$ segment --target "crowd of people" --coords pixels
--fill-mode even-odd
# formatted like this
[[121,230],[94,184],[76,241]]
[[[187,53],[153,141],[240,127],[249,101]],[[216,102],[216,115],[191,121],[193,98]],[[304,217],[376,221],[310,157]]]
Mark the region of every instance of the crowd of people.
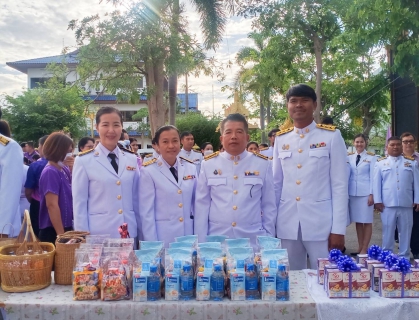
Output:
[[74,155],[74,141],[63,132],[55,132],[38,140],[38,148],[31,142],[19,144],[12,139],[10,129],[4,120],[0,120],[0,214],[4,235],[17,236],[24,210],[29,207],[33,228],[40,240],[54,243],[57,236],[69,230],[77,230],[119,237],[118,227],[127,222],[129,235],[137,240],[163,241],[166,247],[177,237],[196,233],[200,242],[205,241],[207,235],[225,235],[231,238],[250,238],[251,244],[256,248],[256,236],[268,235],[281,238],[283,248],[288,249],[290,268],[296,270],[307,268],[307,258],[314,269],[318,258],[327,257],[331,248],[344,250],[346,226],[352,222],[356,223],[359,246],[358,253],[365,254],[371,238],[374,208],[381,212],[384,249],[394,250],[394,234],[397,225],[400,245],[399,254],[408,257],[411,249],[414,256],[419,254],[419,220],[415,212],[419,207],[419,180],[415,137],[409,133],[388,139],[387,156],[380,158],[367,151],[367,138],[361,134],[354,137],[355,152],[347,154],[347,148],[339,130],[329,124],[317,124],[312,118],[318,102],[315,91],[307,85],[301,84],[290,88],[286,94],[287,108],[294,125],[284,129],[275,129],[269,132],[269,146],[249,140],[248,123],[242,114],[229,114],[220,124],[220,150],[216,151],[210,142],[203,142],[196,151],[194,136],[189,132],[180,133],[175,126],[167,125],[158,128],[152,141],[154,152],[144,156],[138,154],[138,141],[123,130],[121,111],[112,107],[101,107],[96,114],[96,128],[100,139],[82,138],[78,143],[78,156]]

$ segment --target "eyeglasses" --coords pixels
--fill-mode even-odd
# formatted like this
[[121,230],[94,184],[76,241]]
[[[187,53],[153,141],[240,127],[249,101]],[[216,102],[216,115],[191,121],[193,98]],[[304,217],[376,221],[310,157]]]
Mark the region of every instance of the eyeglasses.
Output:
[[401,142],[403,142],[403,144],[413,144],[416,142],[413,140],[405,140]]

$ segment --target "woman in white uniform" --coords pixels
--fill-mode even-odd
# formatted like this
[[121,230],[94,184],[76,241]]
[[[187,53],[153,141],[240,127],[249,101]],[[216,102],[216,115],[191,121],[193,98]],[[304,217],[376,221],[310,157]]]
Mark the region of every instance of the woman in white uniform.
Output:
[[359,246],[358,252],[361,254],[367,253],[368,246],[372,235],[373,211],[373,207],[374,201],[372,193],[372,185],[374,168],[376,160],[376,156],[372,153],[366,151],[367,139],[362,133],[355,136],[353,144],[356,150],[356,152],[348,154],[348,161],[350,166],[349,189],[349,209],[351,222],[355,222]]
[[194,201],[197,177],[196,166],[191,160],[178,156],[180,149],[180,137],[179,132],[176,127],[170,125],[159,128],[155,134],[155,140],[160,154],[157,159],[153,159],[143,163],[140,176],[140,188],[141,192],[139,198],[141,204],[140,213],[143,236],[145,241],[163,241],[167,248],[170,242],[174,242],[176,237],[193,234]]
[[76,158],[72,174],[72,186],[74,221],[74,230],[89,231],[92,235],[103,234],[108,234],[113,238],[120,238],[118,227],[127,222],[130,238],[141,237],[138,231],[140,227],[138,191],[139,181],[139,171],[137,163],[137,158],[131,151],[119,148],[117,144],[122,132],[122,116],[118,109],[111,107],[103,107],[96,113],[96,128],[100,137],[100,143],[93,149],[80,153]]

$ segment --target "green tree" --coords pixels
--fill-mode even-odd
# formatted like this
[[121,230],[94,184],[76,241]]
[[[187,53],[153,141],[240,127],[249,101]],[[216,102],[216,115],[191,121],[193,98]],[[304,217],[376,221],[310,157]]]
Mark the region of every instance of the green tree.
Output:
[[211,142],[214,148],[214,150],[218,150],[220,145],[220,133],[215,131],[222,119],[219,117],[213,117],[209,118],[199,113],[194,112],[190,112],[183,115],[177,115],[176,120],[176,126],[180,132],[187,131],[191,132],[194,136],[195,142],[198,146],[205,142]]
[[85,135],[86,125],[85,119],[86,109],[89,103],[82,99],[83,92],[76,86],[67,86],[63,80],[65,75],[56,75],[39,88],[27,90],[18,96],[4,95],[2,110],[3,112],[3,118],[8,121],[12,130],[13,138],[19,141],[24,141],[37,140],[42,136],[53,132],[62,130],[69,133],[74,137],[79,137]]

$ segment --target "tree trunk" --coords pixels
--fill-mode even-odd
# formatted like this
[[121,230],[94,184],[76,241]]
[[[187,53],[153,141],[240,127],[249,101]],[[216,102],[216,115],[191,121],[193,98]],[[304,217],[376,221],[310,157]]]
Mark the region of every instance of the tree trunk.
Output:
[[263,101],[263,90],[262,88],[260,95],[260,117],[261,135],[261,141],[262,143],[266,143],[266,139],[265,124],[265,109]]
[[267,122],[268,126],[271,121],[271,110],[270,93],[270,89],[267,89],[266,92],[266,108]]
[[189,109],[189,104],[188,87],[188,73],[186,73],[185,76],[185,113],[188,113]]
[[322,122],[321,121],[320,117],[320,113],[322,109],[322,100],[321,102],[322,96],[321,94],[322,90],[322,53],[323,45],[321,39],[316,35],[314,35],[313,39],[316,64],[316,87],[315,89],[317,97],[317,107],[314,113],[314,120],[318,123]]
[[174,74],[169,76],[169,84],[168,82],[169,88],[169,124],[174,125],[175,125],[176,104],[177,96],[177,74]]
[[363,105],[362,108],[363,120],[362,118],[363,133],[368,139],[369,137],[369,135],[372,128],[374,124],[373,123],[373,119],[369,111],[369,110],[368,106]]
[[[170,48],[170,54],[173,56],[178,56],[178,52],[179,50],[177,41],[173,41],[178,38],[179,27],[180,5],[180,0],[173,0],[173,6],[172,29],[171,28],[172,35],[172,44]],[[169,76],[169,124],[175,125],[176,104],[177,96],[177,85],[178,75],[176,71],[175,73]]]
[[[149,94],[151,93],[147,94],[147,103],[149,114],[149,120],[150,124],[151,136],[154,136],[155,130],[155,123],[154,125],[157,110],[156,109],[156,103],[155,94]],[[155,84],[154,77],[154,71],[153,66],[151,62],[145,62],[146,75],[144,76],[146,77],[147,89],[150,89],[150,92],[154,92],[153,88]]]
[[164,92],[164,60],[158,60],[154,68],[155,82],[156,101],[158,112],[158,117],[157,115],[155,130],[157,130],[157,129],[165,124],[165,115]]
[[147,87],[151,89],[147,97],[147,102],[149,114],[151,136],[154,136],[156,130],[165,124],[165,116],[164,93],[164,60],[160,60],[156,61],[148,61],[146,64],[146,75]]

